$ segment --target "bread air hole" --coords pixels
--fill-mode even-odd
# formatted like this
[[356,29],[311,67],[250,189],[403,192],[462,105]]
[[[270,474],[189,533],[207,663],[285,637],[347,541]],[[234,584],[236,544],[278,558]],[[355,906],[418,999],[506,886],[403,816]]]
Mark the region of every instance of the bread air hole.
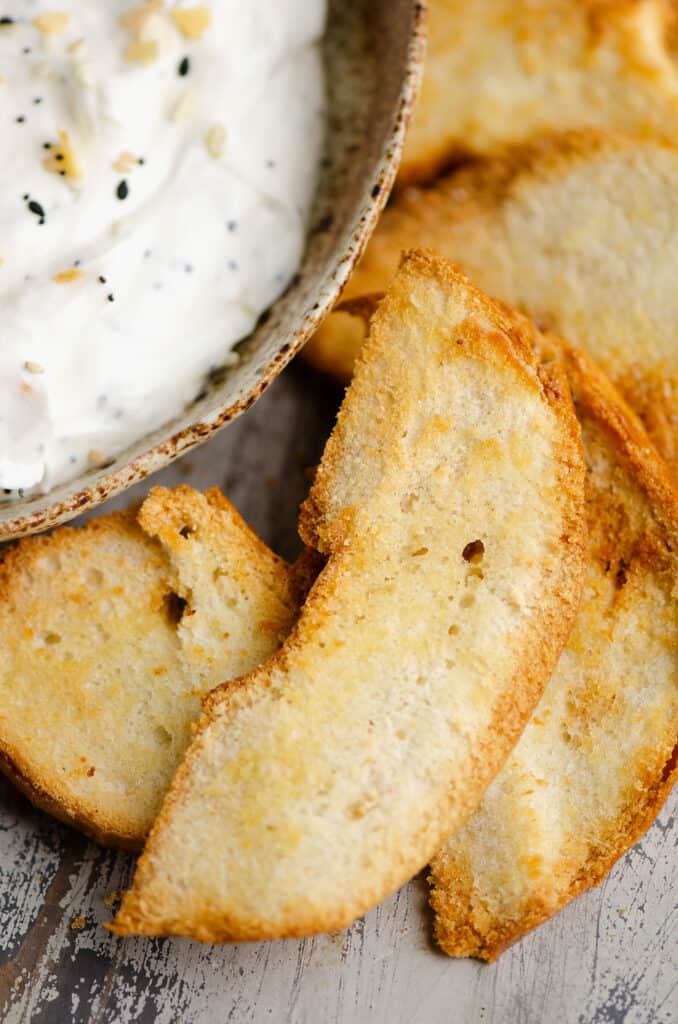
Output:
[[481,562],[484,556],[485,548],[482,540],[476,539],[466,544],[462,552],[463,559],[468,563],[477,564]]
[[405,514],[414,510],[415,505],[419,500],[419,495],[415,493],[410,493],[403,497],[400,504],[401,509]]
[[166,615],[170,625],[175,627],[179,625],[183,617],[187,607],[187,601],[175,592],[170,592],[164,595],[163,601]]
[[161,725],[159,725],[154,728],[154,735],[160,746],[170,746],[172,743],[172,735]]
[[187,525],[182,526],[179,530],[180,537],[187,538],[195,532],[195,528],[187,524]]

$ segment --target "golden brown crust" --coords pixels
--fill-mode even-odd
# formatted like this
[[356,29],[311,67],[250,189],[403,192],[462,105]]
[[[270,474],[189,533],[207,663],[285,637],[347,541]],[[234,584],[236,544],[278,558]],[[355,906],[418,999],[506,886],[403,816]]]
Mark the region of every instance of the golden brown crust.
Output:
[[[519,829],[518,813],[529,813],[529,804],[517,793],[517,786],[534,786],[535,775],[524,767],[532,763],[524,750],[538,743],[537,727],[547,727],[547,716],[558,713],[558,702],[567,691],[570,718],[565,718],[561,727],[596,747],[588,761],[587,785],[597,786],[598,765],[611,755],[610,748],[627,742],[613,716],[614,696],[598,686],[595,661],[587,663],[579,651],[589,631],[605,630],[609,671],[614,673],[613,649],[618,625],[614,606],[602,619],[594,595],[607,571],[614,571],[619,601],[640,599],[625,597],[627,580],[638,575],[657,581],[667,595],[667,607],[655,607],[657,621],[669,621],[663,629],[675,637],[678,530],[678,491],[639,421],[607,379],[583,352],[553,341],[566,368],[579,414],[605,442],[617,465],[641,497],[639,512],[631,495],[620,500],[625,485],[615,471],[606,484],[591,449],[589,508],[592,541],[588,558],[603,570],[593,571],[571,642],[575,644],[571,658],[582,658],[582,672],[592,672],[565,691],[557,669],[543,699],[515,751],[516,768],[499,774],[495,782],[496,804],[485,799],[464,829],[443,846],[434,859],[430,876],[437,942],[447,954],[494,960],[507,946],[547,919],[581,893],[601,882],[617,860],[642,836],[655,819],[677,776],[678,699],[670,697],[678,676],[675,664],[659,714],[641,690],[637,652],[635,664],[626,654],[626,677],[622,685],[633,693],[636,685],[655,724],[651,737],[628,751],[628,761],[619,770],[628,776],[619,812],[587,817],[586,825],[569,825],[587,836],[584,856],[565,837],[551,840],[555,854],[546,874],[537,873],[531,883],[521,881],[518,853],[510,853],[511,840],[519,851],[529,848],[529,835],[511,837],[511,812]],[[487,876],[482,864],[477,835],[490,831],[508,850]],[[556,793],[551,814],[566,813]],[[530,851],[534,860],[540,849],[538,836]],[[645,657],[651,658],[654,652],[648,647]]]
[[[134,852],[142,847],[142,838],[133,831],[129,832],[119,820],[110,820],[102,813],[99,820],[92,820],[91,807],[88,801],[78,799],[64,781],[57,775],[43,776],[27,752],[17,749],[0,730],[0,769],[31,802],[34,806],[82,832],[103,845],[114,845]],[[63,527],[51,534],[32,537],[4,549],[0,565],[0,606],[10,607],[14,604],[17,581],[30,578],[37,563],[43,555],[51,556],[59,550],[72,550],[90,542],[105,544],[111,534],[125,534],[141,545],[147,546],[153,558],[152,545],[138,528],[135,515],[127,511],[119,511],[102,518],[90,521],[81,527]]]
[[[126,896],[112,929],[116,934],[183,935],[209,942],[288,937],[343,928],[419,869],[441,834],[468,815],[514,742],[565,641],[577,607],[582,582],[583,530],[581,443],[566,384],[558,369],[541,368],[518,323],[478,291],[454,267],[425,253],[409,253],[397,282],[373,320],[372,340],[348,394],[302,515],[302,537],[330,557],[309,595],[298,623],[281,650],[260,670],[208,695],[193,745],[176,776],[138,866],[132,890]],[[299,798],[305,822],[316,827],[306,815],[324,784],[323,765],[330,763],[332,732],[322,731],[314,697],[330,677],[331,730],[343,721],[342,687],[354,686],[363,664],[388,644],[384,638],[372,654],[360,647],[391,626],[384,620],[360,633],[359,620],[375,607],[367,592],[378,584],[370,565],[381,561],[382,527],[375,529],[363,509],[376,489],[382,494],[374,462],[390,444],[383,472],[401,472],[396,443],[398,416],[418,403],[412,385],[421,369],[425,387],[435,386],[439,364],[428,348],[404,350],[403,377],[394,366],[393,331],[413,319],[408,297],[424,281],[437,296],[455,295],[469,312],[457,333],[446,337],[445,318],[438,308],[416,314],[442,334],[440,357],[489,368],[544,409],[554,431],[547,444],[554,466],[553,493],[559,501],[557,550],[550,557],[540,607],[520,622],[519,636],[509,640],[502,656],[510,666],[483,727],[474,729],[474,743],[454,765],[455,790],[431,776],[426,786],[437,798],[408,825],[380,805],[386,831],[405,828],[406,838],[378,859],[366,849],[359,879],[343,880],[330,900],[324,888],[326,876],[347,856],[352,866],[353,848],[346,849],[346,829],[353,828],[350,815],[327,863],[316,858],[301,874],[305,880],[303,896],[286,878],[295,870],[289,847],[277,847],[276,835],[296,827],[284,801]],[[195,842],[206,852],[223,847],[223,859],[213,859],[186,860],[183,840],[189,819],[205,823],[205,836]],[[275,747],[276,709],[286,695],[291,704],[280,713],[294,736],[297,732],[293,709],[301,704],[304,740]],[[247,855],[230,853],[237,834],[261,804],[265,801],[267,829],[246,834]],[[350,704],[352,743],[363,728],[361,700],[374,684],[366,676]],[[216,781],[238,765],[237,785],[245,772],[243,798]],[[260,722],[265,744],[259,752],[259,730],[234,741],[250,720]],[[382,424],[364,419],[383,402],[392,402]],[[296,684],[298,667],[318,680],[309,690]],[[275,862],[278,882],[269,893],[266,864]],[[358,766],[346,753],[341,787]],[[344,631],[344,606],[351,606],[353,635]],[[335,826],[328,823],[316,836],[323,843]],[[320,763],[308,754],[315,743],[323,750]],[[216,876],[229,879],[225,889],[209,883]],[[217,807],[225,842],[218,838]],[[398,663],[406,655],[399,636]],[[408,658],[417,649],[409,637]],[[219,804],[210,796],[218,784]],[[266,892],[252,903],[260,885]],[[342,644],[335,661],[330,650]],[[262,794],[254,775],[267,787]],[[351,461],[358,446],[360,461]]]
[[558,906],[536,894],[524,906],[519,920],[503,921],[492,916],[491,912],[482,906],[482,900],[474,890],[473,873],[468,861],[461,856],[438,855],[433,862],[428,879],[431,886],[430,902],[435,914],[434,936],[441,949],[451,957],[475,957],[492,963],[509,947],[529,932],[544,923],[578,896],[601,883],[614,866],[648,830],[656,819],[678,776],[678,741],[669,752],[659,751],[655,764],[648,766],[646,777],[639,780],[639,798],[608,833],[599,835],[588,859],[560,893]]
[[107,826],[104,822],[92,821],[91,807],[74,800],[66,790],[53,796],[54,787],[52,778],[48,782],[49,789],[45,789],[30,762],[25,762],[25,774],[18,765],[20,756],[16,754],[17,762],[14,761],[8,749],[0,749],[0,770],[13,784],[36,808],[45,812],[60,821],[76,829],[102,846],[111,846],[132,852],[139,852],[143,846],[143,838],[135,832],[128,832],[114,819]]
[[522,143],[535,135],[555,130],[591,128],[673,139],[678,116],[676,54],[676,8],[673,0],[557,0],[546,3],[522,0],[431,0],[428,58],[420,97],[406,143],[397,183],[399,188],[429,182],[461,162],[493,153],[507,143]]
[[38,806],[104,844],[139,850],[175,767],[189,742],[191,723],[199,713],[200,692],[258,662],[274,650],[289,629],[314,569],[308,557],[295,573],[265,546],[216,488],[204,495],[185,486],[174,489],[154,488],[137,514],[117,511],[78,528],[64,527],[49,535],[29,538],[4,551],[0,566],[0,630],[4,637],[3,672],[0,676],[0,769]]
[[[628,139],[591,130],[545,137],[468,166],[425,189],[406,189],[385,213],[342,297],[344,302],[384,288],[395,271],[402,248],[423,244],[454,260],[489,293],[531,314],[541,327],[547,327],[588,351],[608,374],[642,420],[661,454],[671,465],[678,464],[678,364],[673,337],[677,305],[673,278],[667,269],[676,257],[673,248],[678,226],[678,150],[660,141]],[[307,361],[345,383],[365,333],[362,321],[340,313],[330,315],[305,350]]]

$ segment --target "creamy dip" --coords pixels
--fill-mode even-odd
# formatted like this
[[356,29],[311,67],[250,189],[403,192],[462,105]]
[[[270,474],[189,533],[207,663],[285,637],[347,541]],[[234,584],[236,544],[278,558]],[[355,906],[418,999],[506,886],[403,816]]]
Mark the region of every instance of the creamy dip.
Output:
[[251,331],[261,313],[286,287],[300,262],[323,136],[324,92],[319,42],[324,28],[325,0],[216,0],[206,3],[154,0],[136,6],[128,0],[6,0],[0,12],[0,412],[0,485],[6,498],[47,489],[106,459],[174,416],[199,393],[209,371],[236,359],[231,347]]

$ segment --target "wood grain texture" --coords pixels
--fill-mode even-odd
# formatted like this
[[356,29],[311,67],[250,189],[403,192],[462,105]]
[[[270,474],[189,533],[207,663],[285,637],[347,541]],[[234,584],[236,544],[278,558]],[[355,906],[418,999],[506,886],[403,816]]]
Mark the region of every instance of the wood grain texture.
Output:
[[[433,949],[424,880],[416,879],[345,933],[305,940],[213,948],[182,940],[114,939],[101,926],[112,917],[111,896],[130,882],[132,861],[128,856],[100,849],[34,810],[4,781],[0,783],[0,1019],[6,1024],[221,1024],[298,1024],[383,1022],[413,1024],[671,1024],[678,1019],[678,970],[676,959],[678,869],[677,794],[670,798],[658,822],[598,889],[586,894],[492,965],[450,960]],[[249,413],[199,451],[156,478],[171,485],[183,480],[198,488],[219,484],[262,537],[288,559],[297,553],[296,510],[308,487],[307,468],[316,463],[333,422],[340,394],[293,366]],[[105,507],[122,506],[132,499],[129,495]]]

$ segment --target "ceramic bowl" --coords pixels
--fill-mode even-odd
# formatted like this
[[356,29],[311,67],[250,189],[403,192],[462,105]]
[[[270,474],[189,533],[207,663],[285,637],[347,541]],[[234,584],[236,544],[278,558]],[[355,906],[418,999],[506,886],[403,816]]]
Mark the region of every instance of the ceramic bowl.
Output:
[[199,397],[171,422],[133,444],[105,466],[89,471],[39,497],[0,504],[0,541],[42,530],[71,518],[145,478],[199,444],[251,406],[294,356],[330,309],[365,246],[389,194],[397,168],[408,118],[417,92],[424,51],[424,5],[413,0],[330,0],[325,49],[329,103],[326,145],[304,259],[289,289],[262,317],[256,331],[238,346],[239,364],[212,377]]

